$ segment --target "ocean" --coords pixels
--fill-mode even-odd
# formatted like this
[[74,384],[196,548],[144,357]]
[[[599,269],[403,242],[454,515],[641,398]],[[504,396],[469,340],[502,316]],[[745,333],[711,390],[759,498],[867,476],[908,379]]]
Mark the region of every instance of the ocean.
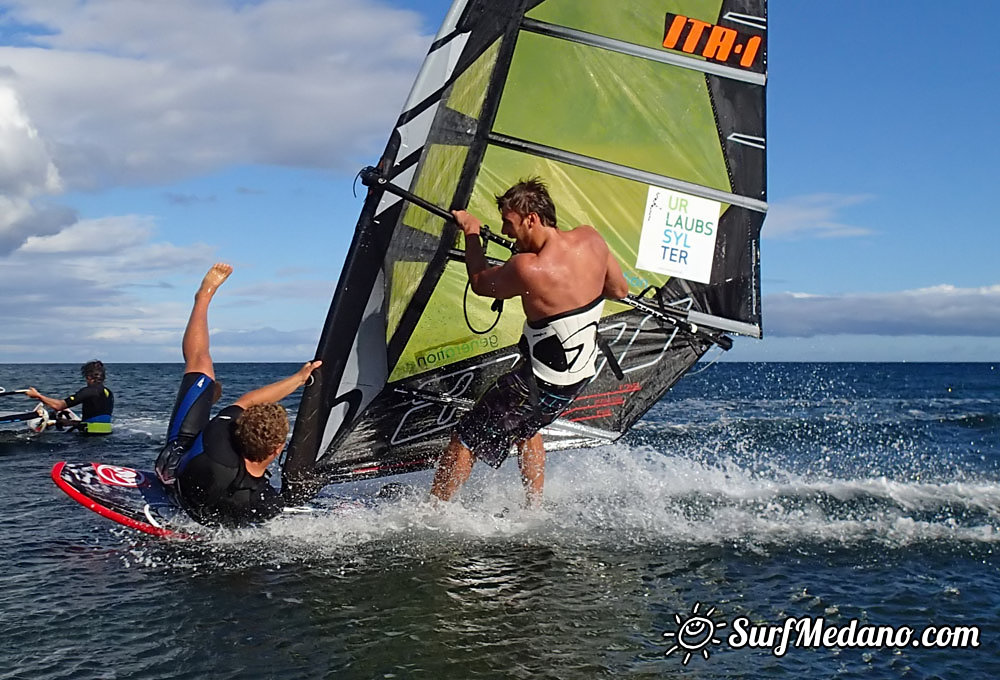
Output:
[[[496,472],[479,465],[457,503],[438,509],[425,502],[429,471],[402,480],[422,491],[390,504],[354,508],[333,516],[285,516],[260,529],[233,532],[202,542],[170,542],[123,529],[76,504],[53,485],[48,471],[59,460],[93,460],[149,468],[163,438],[181,370],[180,365],[109,364],[108,385],[116,392],[116,432],[99,440],[51,431],[36,437],[6,425],[0,433],[0,555],[0,679],[155,678],[1000,678],[1000,364],[720,363],[695,368],[618,443],[607,448],[550,455],[544,508],[524,511],[514,462]],[[0,385],[65,396],[82,385],[75,365],[0,365]],[[286,364],[222,364],[216,367],[229,399],[297,368]],[[382,481],[326,489],[325,496],[370,494]],[[29,400],[8,396],[0,407],[15,412]]]

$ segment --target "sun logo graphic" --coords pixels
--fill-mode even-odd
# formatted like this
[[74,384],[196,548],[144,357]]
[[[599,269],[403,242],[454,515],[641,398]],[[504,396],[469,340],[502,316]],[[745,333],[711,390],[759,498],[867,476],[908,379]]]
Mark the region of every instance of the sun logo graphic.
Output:
[[665,656],[669,656],[675,652],[683,653],[682,665],[687,665],[693,654],[700,652],[704,659],[708,660],[710,656],[707,647],[712,644],[721,644],[722,641],[714,637],[717,630],[723,628],[727,625],[725,621],[715,621],[711,618],[716,610],[713,606],[703,613],[699,612],[701,604],[695,603],[689,616],[683,617],[675,613],[674,618],[678,626],[677,630],[665,632],[662,637],[669,639],[674,638],[674,645],[666,651]]

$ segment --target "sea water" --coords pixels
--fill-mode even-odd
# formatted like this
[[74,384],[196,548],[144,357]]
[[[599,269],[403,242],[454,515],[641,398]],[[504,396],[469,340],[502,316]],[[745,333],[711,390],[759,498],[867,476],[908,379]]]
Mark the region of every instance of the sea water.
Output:
[[[619,442],[606,448],[550,455],[544,508],[525,512],[513,461],[497,472],[479,465],[457,502],[440,508],[426,502],[429,472],[402,479],[418,491],[388,505],[352,507],[334,516],[286,516],[261,529],[233,532],[202,543],[167,542],[123,529],[79,506],[55,487],[48,472],[57,460],[95,460],[148,468],[163,437],[181,370],[175,365],[110,365],[108,383],[117,395],[115,434],[97,440],[51,431],[35,437],[10,427],[0,433],[0,565],[0,679],[9,678],[772,678],[1000,678],[1000,566],[1000,364],[716,364],[686,377]],[[29,385],[63,397],[82,385],[71,365],[1,365],[0,384],[11,390]],[[298,368],[282,364],[224,364],[216,367],[229,399]],[[323,498],[369,493],[382,482],[327,488]],[[929,629],[960,645],[922,646],[918,637]]]

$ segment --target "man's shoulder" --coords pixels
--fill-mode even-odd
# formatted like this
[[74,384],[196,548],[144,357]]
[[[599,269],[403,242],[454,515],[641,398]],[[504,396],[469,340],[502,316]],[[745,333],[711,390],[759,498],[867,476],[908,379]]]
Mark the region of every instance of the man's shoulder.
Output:
[[606,241],[599,231],[594,226],[583,224],[569,230],[565,233],[570,234],[576,238],[592,241],[606,247]]
[[512,255],[506,262],[504,266],[509,270],[513,271],[516,275],[523,279],[530,278],[537,269],[541,261],[538,254],[533,252],[525,252]]
[[202,434],[203,446],[208,459],[214,463],[229,468],[239,468],[242,464],[242,458],[233,439],[233,429],[236,420],[243,411],[241,407],[233,405],[225,408],[209,421]]
[[82,398],[96,396],[103,394],[104,387],[103,383],[98,383],[96,384],[90,384],[86,385],[77,391],[75,395],[79,398]]
[[242,414],[245,409],[237,404],[233,404],[224,408],[212,420],[231,421],[237,419]]
[[222,456],[227,459],[237,455],[231,437],[234,424],[243,410],[240,406],[232,405],[223,409],[210,420],[203,432],[203,438],[206,451],[211,451],[214,457]]

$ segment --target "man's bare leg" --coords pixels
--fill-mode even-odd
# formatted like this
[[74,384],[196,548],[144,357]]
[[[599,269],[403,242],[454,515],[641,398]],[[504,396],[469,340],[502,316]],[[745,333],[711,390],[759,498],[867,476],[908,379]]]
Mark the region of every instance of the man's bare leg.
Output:
[[458,490],[469,478],[474,462],[474,458],[470,450],[463,445],[457,435],[453,434],[451,441],[440,459],[431,488],[431,493],[440,500],[449,501]]
[[540,506],[543,492],[546,455],[541,433],[536,433],[533,437],[518,443],[518,459],[521,476],[526,495],[526,504],[528,508],[536,508]]
[[234,269],[230,264],[216,263],[208,270],[195,296],[195,301],[185,331],[182,342],[182,349],[185,362],[185,373],[201,372],[214,380],[214,366],[209,350],[209,337],[207,315],[209,305],[217,289],[229,276]]

